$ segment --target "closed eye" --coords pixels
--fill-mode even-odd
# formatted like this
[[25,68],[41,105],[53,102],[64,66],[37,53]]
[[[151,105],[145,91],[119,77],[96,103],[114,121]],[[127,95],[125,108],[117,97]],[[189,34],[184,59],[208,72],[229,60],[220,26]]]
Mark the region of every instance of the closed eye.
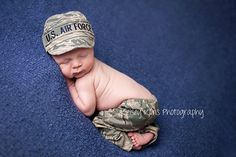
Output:
[[66,59],[58,63],[59,65],[66,64],[70,62],[70,59]]
[[79,57],[86,57],[88,54],[89,53],[85,51],[80,53],[79,52]]

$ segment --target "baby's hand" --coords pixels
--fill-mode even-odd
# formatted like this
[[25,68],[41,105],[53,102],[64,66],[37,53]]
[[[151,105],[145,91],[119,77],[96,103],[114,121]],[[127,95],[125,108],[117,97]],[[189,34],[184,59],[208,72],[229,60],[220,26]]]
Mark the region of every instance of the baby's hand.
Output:
[[65,77],[66,82],[69,89],[72,87],[72,88],[75,87],[75,80],[74,79],[70,79]]

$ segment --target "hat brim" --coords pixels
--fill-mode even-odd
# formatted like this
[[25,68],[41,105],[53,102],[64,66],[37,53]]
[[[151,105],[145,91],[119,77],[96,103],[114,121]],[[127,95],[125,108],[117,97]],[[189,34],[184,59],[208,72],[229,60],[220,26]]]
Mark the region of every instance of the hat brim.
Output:
[[76,32],[67,34],[64,35],[54,39],[54,41],[49,44],[46,48],[46,50],[49,54],[54,55],[60,55],[72,50],[76,48],[93,48],[95,44],[95,40],[93,35],[88,32]]

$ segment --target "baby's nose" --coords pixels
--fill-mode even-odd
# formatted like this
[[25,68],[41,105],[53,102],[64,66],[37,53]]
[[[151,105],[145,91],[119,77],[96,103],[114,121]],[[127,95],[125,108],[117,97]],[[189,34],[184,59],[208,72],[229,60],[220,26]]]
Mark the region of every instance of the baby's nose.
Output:
[[73,68],[77,68],[81,66],[83,64],[79,61],[74,61],[72,67]]

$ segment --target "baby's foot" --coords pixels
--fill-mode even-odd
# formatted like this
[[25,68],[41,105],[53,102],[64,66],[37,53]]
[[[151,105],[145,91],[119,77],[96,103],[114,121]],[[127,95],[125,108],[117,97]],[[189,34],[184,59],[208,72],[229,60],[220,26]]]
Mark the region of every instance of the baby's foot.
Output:
[[144,145],[148,143],[153,139],[154,135],[154,134],[149,132],[141,134],[137,132],[129,132],[128,135],[131,139],[133,145],[133,149],[134,149],[138,150],[142,148],[142,145]]

